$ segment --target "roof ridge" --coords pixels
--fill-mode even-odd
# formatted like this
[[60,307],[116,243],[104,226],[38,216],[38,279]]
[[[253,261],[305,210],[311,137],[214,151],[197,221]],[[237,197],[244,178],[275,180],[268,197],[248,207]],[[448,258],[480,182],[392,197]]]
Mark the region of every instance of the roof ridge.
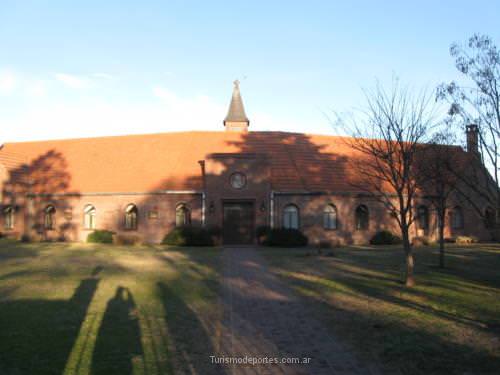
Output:
[[[227,134],[226,132],[219,130],[187,130],[185,131],[172,131],[148,133],[126,134],[107,135],[97,136],[65,138],[42,139],[38,140],[28,140],[9,142],[4,142],[0,152],[2,152],[6,145],[19,144],[42,143],[54,142],[85,141],[90,140],[120,138],[122,138],[156,136],[164,136],[172,134],[192,134],[196,133],[203,134],[212,133],[223,134]],[[277,134],[298,135],[327,137],[348,138],[344,136],[336,135],[316,134],[310,133],[290,132],[278,130],[258,130],[249,132],[248,134],[268,133]]]
[[188,130],[186,131],[180,131],[160,132],[148,133],[126,134],[107,135],[97,136],[82,137],[66,138],[42,139],[43,140],[29,140],[10,142],[4,142],[3,146],[4,145],[21,144],[36,143],[57,142],[78,141],[82,140],[84,141],[88,140],[107,139],[112,138],[116,139],[117,138],[142,137],[151,136],[159,136],[173,134],[181,134],[204,133],[219,133],[223,134],[224,132],[220,130]]

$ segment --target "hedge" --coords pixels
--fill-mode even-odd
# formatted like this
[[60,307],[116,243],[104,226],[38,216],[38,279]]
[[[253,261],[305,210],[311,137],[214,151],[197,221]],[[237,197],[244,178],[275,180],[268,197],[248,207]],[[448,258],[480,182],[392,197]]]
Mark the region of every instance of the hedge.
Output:
[[162,244],[170,245],[175,246],[213,246],[214,244],[211,231],[204,228],[189,226],[185,226],[181,227],[177,227],[170,231],[163,239]]
[[300,230],[296,229],[291,229],[279,228],[277,229],[267,229],[269,230],[260,229],[257,234],[262,244],[267,246],[280,247],[300,247],[308,245],[308,237],[303,234]]
[[386,230],[383,230],[378,232],[374,235],[370,241],[370,244],[375,245],[388,245],[399,244],[402,242],[401,238],[395,235],[391,232]]
[[94,231],[90,233],[87,237],[87,242],[92,243],[102,243],[109,244],[113,243],[113,232],[106,230],[94,230]]

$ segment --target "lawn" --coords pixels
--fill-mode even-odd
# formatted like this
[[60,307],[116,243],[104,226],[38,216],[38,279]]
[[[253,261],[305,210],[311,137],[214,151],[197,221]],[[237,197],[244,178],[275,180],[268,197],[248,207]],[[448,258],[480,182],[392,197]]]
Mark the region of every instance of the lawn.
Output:
[[443,270],[436,267],[438,257],[436,248],[421,248],[416,250],[416,287],[408,290],[400,283],[403,257],[399,247],[353,247],[334,250],[330,256],[318,255],[313,250],[301,249],[262,249],[261,251],[271,264],[271,270],[285,280],[314,310],[333,332],[361,358],[380,363],[385,374],[499,374],[500,368],[500,245],[480,245],[463,247],[451,246],[447,258],[447,268]]
[[216,351],[219,340],[220,305],[218,299],[221,251],[215,248],[186,249],[178,250],[158,246],[124,247],[84,244],[45,243],[28,244],[0,240],[0,374],[12,375],[23,374],[37,375],[54,374],[60,375],[87,374],[125,375],[132,374],[174,374],[192,372],[203,374],[217,373],[217,369],[207,367],[208,357]]
[[[219,298],[222,252],[218,248],[179,249],[156,246],[126,247],[84,244],[46,243],[28,244],[0,240],[0,374],[12,375],[31,374],[97,375],[130,374],[178,374],[182,373],[215,374],[223,373],[224,369],[211,367],[208,357],[219,350],[222,312]],[[357,247],[334,249],[333,256],[319,255],[309,249],[258,249],[270,262],[270,272],[276,273],[301,297],[338,337],[362,359],[382,364],[384,374],[465,374],[498,373],[500,365],[500,245],[475,245],[465,247],[453,246],[448,250],[446,270],[437,269],[437,248],[416,249],[417,271],[417,287],[408,290],[400,283],[402,252],[398,247]]]

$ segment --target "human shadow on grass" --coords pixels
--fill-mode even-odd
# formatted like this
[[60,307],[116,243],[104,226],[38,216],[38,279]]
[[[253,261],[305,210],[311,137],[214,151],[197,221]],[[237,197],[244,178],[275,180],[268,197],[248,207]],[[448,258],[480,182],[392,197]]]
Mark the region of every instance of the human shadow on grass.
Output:
[[196,313],[169,285],[161,282],[157,284],[166,315],[165,319],[167,324],[169,337],[167,337],[167,341],[172,349],[171,353],[173,366],[175,373],[192,374],[223,375],[227,373],[225,368],[220,365],[212,363],[210,356],[218,356],[209,335]]
[[88,307],[92,300],[99,282],[99,278],[91,277],[81,281],[71,298],[66,300],[29,299],[7,300],[0,302],[0,374],[33,375],[62,374],[65,366],[86,315]]
[[109,300],[104,315],[97,337],[93,355],[92,370],[92,375],[110,375],[114,374],[125,375],[133,374],[134,370],[134,361],[138,361],[143,355],[143,350],[141,342],[141,334],[136,310],[136,306],[131,292],[126,288],[119,286],[116,290],[114,297]]

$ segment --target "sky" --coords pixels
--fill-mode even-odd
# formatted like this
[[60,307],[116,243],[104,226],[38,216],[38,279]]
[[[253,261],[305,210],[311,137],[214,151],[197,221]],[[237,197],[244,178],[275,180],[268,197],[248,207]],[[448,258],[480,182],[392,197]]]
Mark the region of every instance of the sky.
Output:
[[500,45],[500,1],[270,1],[112,1],[47,1],[0,0],[0,143],[18,141],[193,130],[223,130],[222,122],[228,108],[234,79],[240,80],[242,94],[251,130],[275,130],[327,134],[338,133],[326,114],[333,112],[349,112],[364,105],[363,89],[373,87],[377,79],[387,85],[395,75],[404,83],[416,88],[426,87],[432,89],[438,84],[459,78],[449,53],[450,43],[464,42],[474,33],[488,34]]

